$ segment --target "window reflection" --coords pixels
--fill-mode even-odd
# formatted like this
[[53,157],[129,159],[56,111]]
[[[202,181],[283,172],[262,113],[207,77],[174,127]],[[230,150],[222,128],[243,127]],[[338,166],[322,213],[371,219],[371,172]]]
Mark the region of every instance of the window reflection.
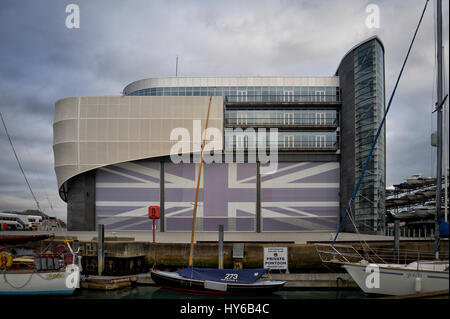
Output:
[[225,110],[225,125],[247,125],[251,126],[258,125],[273,125],[279,127],[288,126],[312,126],[337,127],[338,123],[338,112],[335,110]]
[[209,96],[210,92],[215,96],[224,96],[228,102],[283,102],[287,103],[298,102],[340,102],[339,87],[279,87],[263,86],[261,87],[174,87],[152,88],[138,90],[127,94],[130,96]]

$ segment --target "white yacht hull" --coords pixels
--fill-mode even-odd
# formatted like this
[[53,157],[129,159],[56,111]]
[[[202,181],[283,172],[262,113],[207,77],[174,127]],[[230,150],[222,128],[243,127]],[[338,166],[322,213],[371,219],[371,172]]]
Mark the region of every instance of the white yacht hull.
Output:
[[[375,264],[346,263],[343,266],[362,290],[366,293],[370,294],[393,295],[405,295],[418,293],[440,291],[449,289],[449,271],[441,271],[418,269],[411,269],[411,266],[387,264]],[[371,266],[376,265],[378,268]],[[377,283],[377,277],[379,280]]]
[[[12,271],[0,272],[0,295],[23,295],[46,294],[72,294],[79,285],[79,269],[76,268],[69,271],[62,270],[62,271],[39,272],[33,271]],[[73,276],[70,278],[67,276]]]

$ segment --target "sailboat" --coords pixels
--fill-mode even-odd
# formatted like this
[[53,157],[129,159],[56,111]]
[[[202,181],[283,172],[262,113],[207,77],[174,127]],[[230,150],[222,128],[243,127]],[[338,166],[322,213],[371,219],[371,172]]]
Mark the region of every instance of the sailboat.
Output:
[[80,277],[80,247],[75,252],[72,248],[69,240],[65,240],[65,244],[56,245],[56,253],[46,252],[42,254],[37,253],[36,249],[21,245],[29,242],[25,235],[23,239],[15,238],[14,245],[1,246],[0,257],[0,295],[70,295],[79,287]]
[[[39,253],[37,249],[30,247],[27,243],[41,241],[52,237],[48,234],[29,235],[27,234],[16,235],[6,234],[0,236],[0,296],[5,295],[65,295],[72,294],[79,287],[81,267],[80,247],[75,251],[71,248],[70,240],[66,240],[64,244],[56,245],[56,252],[47,251],[43,253]],[[4,128],[17,162],[30,191],[35,201],[39,211],[41,210],[39,204],[35,195],[26,176],[16,152],[1,112],[0,113],[0,119]]]
[[[436,217],[435,246],[434,251],[427,254],[414,251],[399,251],[397,244],[395,250],[375,250],[368,245],[358,248],[342,245],[335,245],[336,239],[345,220],[349,213],[352,203],[356,195],[385,120],[398,84],[429,1],[426,2],[421,17],[399,75],[382,121],[379,127],[365,164],[348,205],[343,219],[331,245],[316,245],[317,251],[324,264],[328,263],[341,265],[366,294],[397,295],[411,295],[421,293],[444,291],[448,294],[449,284],[449,266],[448,255],[440,255],[439,246],[441,237],[448,237],[448,225],[441,216],[441,183],[442,150],[441,146],[442,127],[441,110],[448,96],[442,99],[442,0],[437,0],[438,64],[438,89],[436,109],[438,113],[438,143],[436,195]],[[404,264],[400,264],[400,260],[405,260]],[[444,260],[439,258],[444,256]]]
[[194,240],[199,190],[203,160],[203,154],[205,143],[205,133],[207,129],[212,99],[212,94],[211,92],[209,102],[204,133],[202,138],[200,164],[197,183],[194,208],[189,261],[189,267],[180,270],[176,272],[171,272],[161,271],[153,269],[151,272],[151,276],[156,285],[165,288],[193,293],[222,294],[238,295],[269,294],[279,290],[284,286],[285,281],[277,281],[259,280],[268,270],[263,268],[241,269],[225,269],[203,268],[193,267],[193,260]]

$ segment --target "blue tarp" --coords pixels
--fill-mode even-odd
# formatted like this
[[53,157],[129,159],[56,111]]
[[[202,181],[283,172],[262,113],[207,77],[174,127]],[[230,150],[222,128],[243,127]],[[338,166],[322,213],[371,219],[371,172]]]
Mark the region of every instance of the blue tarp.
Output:
[[441,218],[438,219],[439,229],[439,237],[444,238],[449,238],[449,224],[446,222]]
[[188,267],[178,271],[178,274],[183,277],[191,279],[204,280],[227,283],[240,283],[244,284],[253,283],[266,273],[266,269],[262,268],[242,269],[222,269],[204,268]]

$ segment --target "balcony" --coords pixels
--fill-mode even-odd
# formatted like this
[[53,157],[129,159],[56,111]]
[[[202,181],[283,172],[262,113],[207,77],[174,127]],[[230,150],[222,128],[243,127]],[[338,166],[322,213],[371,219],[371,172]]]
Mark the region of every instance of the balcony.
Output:
[[[278,141],[278,150],[284,152],[306,152],[310,151],[317,152],[334,152],[338,151],[339,147],[339,143],[337,140],[327,141],[319,140],[321,141],[288,141]],[[257,152],[258,149],[257,146],[251,143],[238,143],[234,142],[226,145],[225,151],[228,152],[232,151],[235,152]],[[270,150],[269,142],[267,143],[266,150]]]
[[241,94],[239,95],[228,95],[224,96],[224,100],[227,105],[243,105],[241,104],[250,105],[254,104],[259,105],[266,104],[271,105],[275,104],[280,105],[313,104],[313,105],[328,104],[341,104],[340,97],[337,95],[327,95],[323,94],[309,95],[295,95],[291,94],[277,95],[253,95]]
[[292,117],[280,118],[266,118],[236,117],[229,117],[226,113],[225,118],[225,123],[224,123],[226,127],[240,127],[244,128],[251,127],[265,127],[269,128],[274,127],[281,129],[311,129],[332,130],[336,130],[338,126],[338,120],[336,117],[332,118],[317,117],[311,118],[296,118]]

